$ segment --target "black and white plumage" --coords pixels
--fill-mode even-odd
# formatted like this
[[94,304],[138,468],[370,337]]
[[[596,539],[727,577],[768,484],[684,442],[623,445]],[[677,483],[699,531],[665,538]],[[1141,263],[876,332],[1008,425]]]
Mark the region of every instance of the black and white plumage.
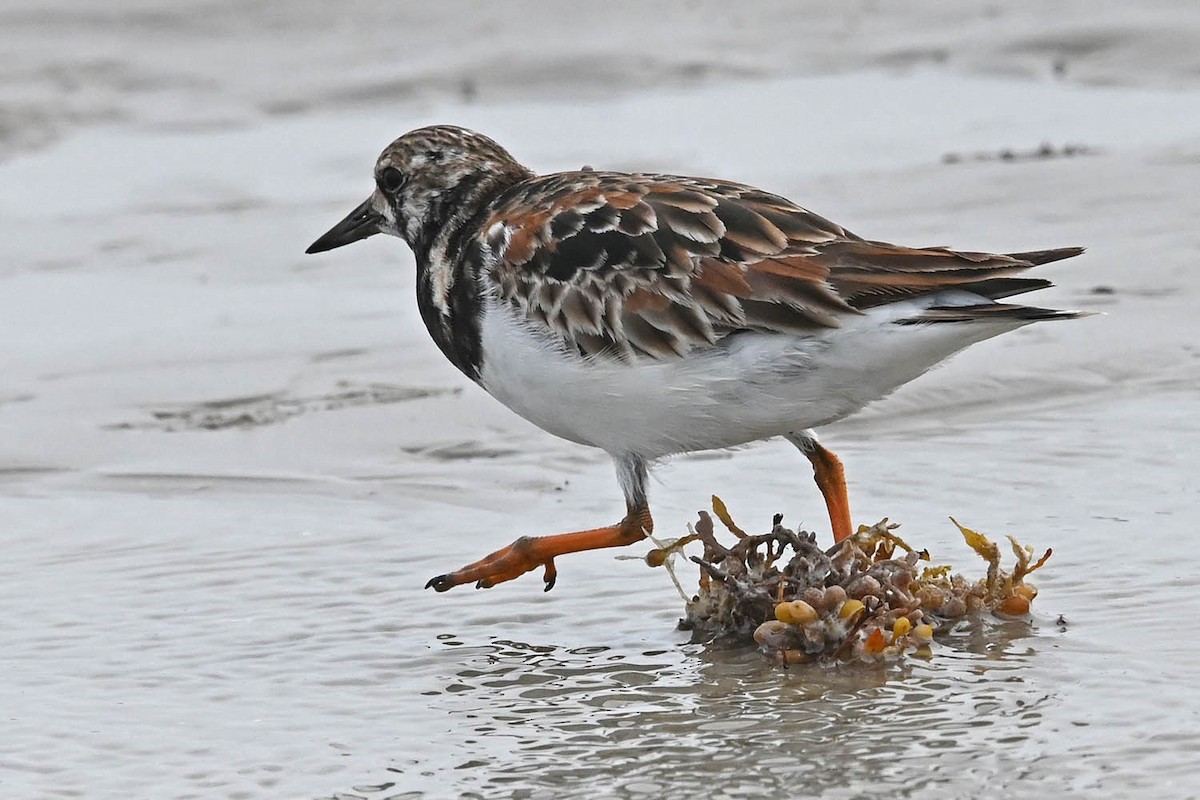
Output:
[[487,137],[450,125],[410,131],[387,147],[376,162],[374,194],[307,250],[318,253],[380,232],[407,240],[416,255],[418,308],[433,339],[455,365],[508,407],[554,435],[606,450],[614,459],[627,503],[626,520],[566,545],[562,536],[525,539],[457,572],[430,581],[439,590],[470,581],[486,587],[543,564],[552,584],[554,555],[639,540],[650,525],[645,492],[646,464],[664,456],[786,435],[812,460],[838,539],[849,534],[849,510],[839,461],[817,443],[811,429],[841,419],[896,389],[964,347],[1037,320],[1071,318],[1080,314],[998,302],[1003,298],[1051,285],[1046,280],[1021,276],[1030,267],[1080,254],[1078,247],[999,255],[934,248],[916,249],[867,240],[780,197],[746,185],[710,179],[586,170],[537,176]]

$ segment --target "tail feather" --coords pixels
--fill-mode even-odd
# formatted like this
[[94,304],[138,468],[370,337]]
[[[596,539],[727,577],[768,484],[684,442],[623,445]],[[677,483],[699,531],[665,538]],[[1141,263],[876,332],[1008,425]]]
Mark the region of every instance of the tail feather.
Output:
[[820,246],[818,255],[805,257],[829,268],[828,280],[840,297],[857,309],[864,310],[950,289],[962,289],[990,299],[995,299],[1047,287],[1052,284],[1044,279],[1017,277],[1022,273],[1036,266],[1077,256],[1085,251],[1080,246],[1005,254],[959,251],[946,248],[908,248],[879,242],[857,241],[839,241]]
[[1040,265],[1078,256],[1085,252],[1085,247],[1065,247],[1045,250],[1006,254],[1008,257],[1034,265]]
[[[912,317],[898,320],[896,324],[909,325],[1009,321],[1022,323],[1046,320],[1071,319],[1091,316],[1093,312],[1054,309],[1003,303],[982,303],[962,306],[933,306]],[[1006,275],[998,275],[977,281],[961,284],[958,288],[991,300],[996,300],[1052,286],[1051,281],[1040,278],[1013,277]],[[1005,254],[1007,258],[1024,263],[1027,268],[1073,257],[1084,253],[1083,247],[1067,247],[1044,250]]]
[[963,285],[962,289],[993,300],[1012,296],[1053,286],[1052,281],[1042,278],[993,278]]
[[928,308],[918,316],[897,320],[896,324],[911,325],[946,323],[995,322],[1005,320],[1027,322],[1062,319],[1072,319],[1091,316],[1093,312],[1051,309],[1028,306],[994,303],[967,306],[939,306]]

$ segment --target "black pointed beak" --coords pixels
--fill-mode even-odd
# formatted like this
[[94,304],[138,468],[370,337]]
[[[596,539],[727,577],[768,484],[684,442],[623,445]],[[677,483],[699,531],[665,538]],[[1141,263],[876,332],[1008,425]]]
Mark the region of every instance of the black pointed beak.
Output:
[[381,232],[382,218],[373,207],[373,195],[357,207],[347,216],[309,246],[305,252],[309,254],[319,253],[347,245]]

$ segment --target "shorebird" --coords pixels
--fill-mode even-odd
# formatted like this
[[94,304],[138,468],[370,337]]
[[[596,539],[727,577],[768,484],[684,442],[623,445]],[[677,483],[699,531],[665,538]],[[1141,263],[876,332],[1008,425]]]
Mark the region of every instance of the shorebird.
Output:
[[1028,268],[1081,254],[1077,247],[999,254],[901,246],[864,239],[784,198],[747,185],[717,179],[591,170],[536,175],[490,138],[460,127],[437,125],[408,132],[386,147],[375,163],[373,194],[306,250],[316,254],[383,232],[403,239],[415,253],[417,305],[428,332],[451,363],[507,407],[552,435],[607,451],[615,465],[627,512],[615,525],[556,535],[523,538],[458,570],[436,576],[426,585],[441,592],[468,582],[485,589],[542,566],[546,591],[556,583],[555,558],[573,552],[634,544],[653,531],[647,493],[647,468],[662,457],[785,436],[810,460],[837,542],[853,531],[843,465],[812,431],[858,411],[971,344],[1037,321],[1074,318],[1082,314],[998,301],[1052,284],[1022,275]]

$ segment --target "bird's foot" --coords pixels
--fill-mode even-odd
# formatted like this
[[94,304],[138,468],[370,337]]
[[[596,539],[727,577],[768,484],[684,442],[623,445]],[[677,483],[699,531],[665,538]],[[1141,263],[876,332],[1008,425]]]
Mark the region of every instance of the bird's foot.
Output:
[[630,511],[618,525],[582,531],[541,537],[521,537],[508,546],[497,551],[456,571],[436,576],[425,586],[443,592],[460,585],[474,583],[477,588],[488,588],[515,578],[540,566],[544,568],[543,579],[545,591],[549,591],[555,584],[558,573],[553,559],[561,555],[588,550],[629,545],[641,540],[654,528],[647,508]]
[[[538,547],[539,540],[532,537],[521,537],[508,546],[453,572],[437,576],[428,581],[425,588],[432,588],[439,592],[444,592],[456,586],[474,582],[477,589],[484,589],[515,578],[540,566],[544,566],[544,591],[549,591],[555,584],[557,573],[552,557],[547,558],[539,552],[542,548]],[[541,537],[547,539],[554,537]]]

